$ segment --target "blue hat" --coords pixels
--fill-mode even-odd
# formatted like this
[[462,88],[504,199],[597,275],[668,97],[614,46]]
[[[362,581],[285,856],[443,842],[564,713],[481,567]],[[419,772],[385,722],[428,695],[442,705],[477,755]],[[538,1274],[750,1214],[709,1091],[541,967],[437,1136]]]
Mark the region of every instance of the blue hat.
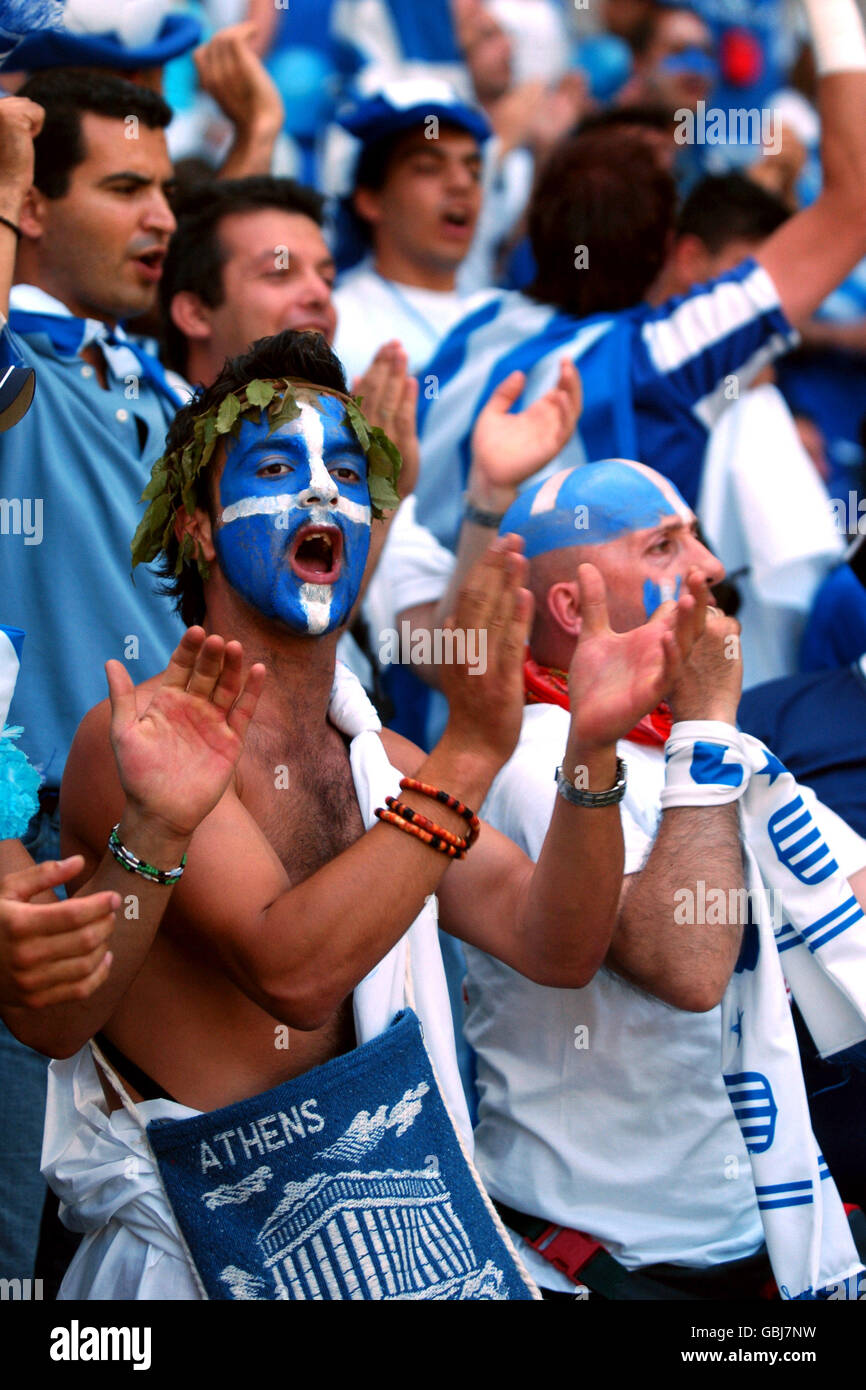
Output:
[[462,101],[455,90],[443,80],[429,78],[396,80],[387,84],[372,96],[361,99],[337,114],[337,123],[365,145],[389,135],[421,125],[431,116],[437,117],[439,121],[460,127],[482,144],[493,132],[483,112]]
[[117,0],[109,13],[105,5],[94,5],[92,0],[71,0],[65,5],[58,0],[0,0],[0,69],[32,72],[54,67],[100,67],[130,71],[160,66],[191,49],[202,39],[200,22],[190,14],[168,13],[165,0],[152,0],[152,22],[148,25],[146,9],[141,0]]

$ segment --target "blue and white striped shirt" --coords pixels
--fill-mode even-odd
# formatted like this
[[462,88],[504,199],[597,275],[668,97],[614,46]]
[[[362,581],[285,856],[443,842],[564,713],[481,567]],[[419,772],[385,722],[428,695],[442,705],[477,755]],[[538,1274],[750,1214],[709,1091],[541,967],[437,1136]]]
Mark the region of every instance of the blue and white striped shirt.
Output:
[[493,291],[477,298],[475,307],[452,329],[421,376],[419,422],[423,460],[417,495],[418,519],[454,550],[462,516],[462,495],[469,469],[471,433],[478,415],[495,389],[515,368],[527,372],[527,383],[516,408],[523,409],[557,382],[560,358],[567,355],[577,364],[583,383],[584,410],[574,437],[549,466],[550,471],[610,456],[640,460],[671,478],[691,507],[695,505],[708,433],[724,409],[767,363],[795,344],[797,336],[780,307],[778,292],[766,271],[751,258],[713,281],[656,308],[643,304],[628,310],[580,320],[517,292]]

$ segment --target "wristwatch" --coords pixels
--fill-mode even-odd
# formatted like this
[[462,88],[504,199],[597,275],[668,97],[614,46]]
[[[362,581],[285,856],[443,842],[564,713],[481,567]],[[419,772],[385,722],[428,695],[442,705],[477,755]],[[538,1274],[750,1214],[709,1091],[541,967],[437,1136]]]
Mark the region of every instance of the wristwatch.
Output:
[[610,789],[599,792],[592,792],[577,788],[564,772],[562,766],[557,767],[555,778],[558,792],[569,804],[585,807],[602,807],[617,804],[623,799],[626,790],[627,770],[625,762],[617,757],[616,764],[616,781]]
[[464,494],[464,508],[463,519],[472,524],[492,529],[498,529],[506,512],[494,512],[480,508],[473,503]]

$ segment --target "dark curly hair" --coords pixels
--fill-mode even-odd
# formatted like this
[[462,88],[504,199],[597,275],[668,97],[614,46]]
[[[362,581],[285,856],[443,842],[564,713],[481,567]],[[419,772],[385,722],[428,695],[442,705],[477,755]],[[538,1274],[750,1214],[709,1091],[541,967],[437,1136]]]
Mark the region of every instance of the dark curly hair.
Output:
[[[595,129],[568,138],[556,148],[540,177],[529,207],[529,235],[538,272],[527,293],[578,318],[630,308],[640,303],[661,270],[675,224],[677,205],[675,181],[650,155],[644,132],[618,126]],[[587,248],[587,266],[577,265],[577,248]]]
[[[345,393],[347,388],[342,366],[321,334],[286,330],[278,334],[257,340],[246,352],[227,360],[214,382],[198,392],[190,402],[179,410],[170,427],[164,452],[169,453],[193,441],[193,428],[197,417],[218,407],[224,398],[257,379],[296,377],[320,386]],[[158,568],[162,579],[161,591],[175,599],[175,608],[187,626],[202,623],[206,612],[203,583],[195,560],[185,562],[179,574],[175,574],[180,544],[173,534]],[[219,450],[197,481],[196,504],[206,510],[213,525],[216,519],[212,478],[221,457]]]

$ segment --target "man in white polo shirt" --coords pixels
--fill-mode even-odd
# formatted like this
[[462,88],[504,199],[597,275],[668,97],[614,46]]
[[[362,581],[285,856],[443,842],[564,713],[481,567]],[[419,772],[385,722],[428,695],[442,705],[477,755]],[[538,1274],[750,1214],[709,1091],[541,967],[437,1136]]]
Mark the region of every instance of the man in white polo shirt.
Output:
[[[582,990],[540,989],[475,948],[467,947],[467,1036],[478,1057],[480,1116],[476,1137],[480,1171],[507,1224],[525,1238],[526,1263],[544,1291],[573,1296],[577,1287],[607,1298],[756,1298],[767,1285],[786,1283],[798,1214],[782,1211],[781,1248],[773,1226],[783,1202],[801,1212],[830,1198],[840,1223],[842,1208],[809,1130],[797,1050],[772,936],[761,938],[761,968],[778,971],[760,1008],[719,1009],[733,975],[757,980],[756,884],[740,844],[753,844],[747,810],[701,785],[688,801],[670,800],[677,736],[694,737],[693,770],[703,756],[718,764],[708,781],[736,784],[743,779],[736,719],[741,677],[736,623],[710,608],[706,630],[664,703],[617,747],[628,773],[622,809],[626,876],[617,925],[605,966]],[[523,493],[506,513],[501,529],[524,537],[536,612],[525,671],[527,703],[519,747],[494,782],[484,806],[486,817],[534,858],[557,796],[581,797],[581,769],[557,769],[569,710],[567,672],[582,622],[577,565],[589,559],[605,577],[612,628],[626,633],[698,575],[709,586],[721,579],[723,567],[697,539],[694,516],[668,480],[639,464],[610,460],[560,472]],[[798,788],[816,826],[810,845],[825,840],[852,886],[843,887],[852,939],[864,922],[850,890],[866,898],[866,843],[807,791]],[[790,1295],[846,1277],[855,1249],[839,1244]],[[807,1175],[813,1162],[817,1192],[790,1198],[795,1183],[775,1166],[782,1145]],[[751,773],[748,795],[768,796],[786,770],[771,756]],[[738,1077],[760,1075],[765,1091],[745,1117]],[[788,1029],[784,1076],[768,1058]],[[777,1008],[756,1052],[748,1053],[750,1027],[760,1031]]]

